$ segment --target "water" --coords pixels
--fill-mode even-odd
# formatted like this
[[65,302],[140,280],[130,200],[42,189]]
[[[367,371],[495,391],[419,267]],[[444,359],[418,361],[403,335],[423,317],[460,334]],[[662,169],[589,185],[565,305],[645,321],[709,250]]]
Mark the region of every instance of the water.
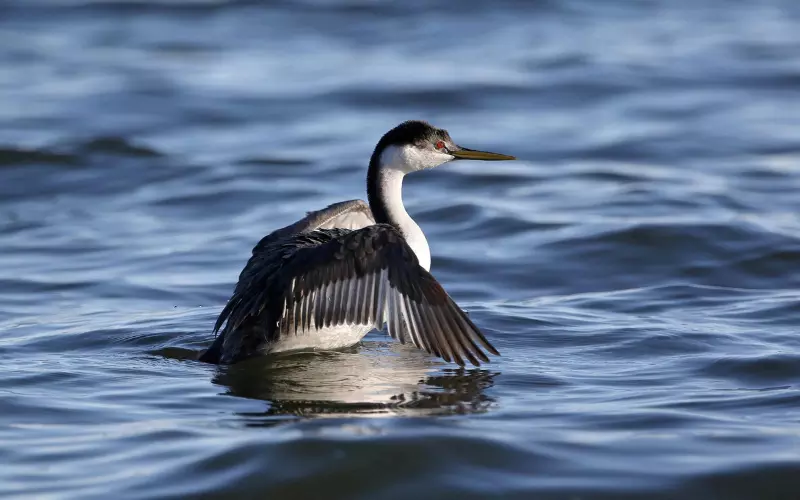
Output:
[[[472,1],[318,1],[6,0],[0,7],[0,282],[0,493],[15,498],[181,498],[189,496],[256,498],[719,498],[800,499],[800,4],[792,1]],[[381,133],[410,117],[431,120],[464,145],[517,155],[516,163],[456,163],[408,179],[406,205],[428,235],[433,255],[432,271],[504,355],[481,369],[460,369],[375,333],[349,350],[214,367],[188,359],[211,342],[211,328],[254,244],[265,234],[333,201],[363,197],[366,161]]]

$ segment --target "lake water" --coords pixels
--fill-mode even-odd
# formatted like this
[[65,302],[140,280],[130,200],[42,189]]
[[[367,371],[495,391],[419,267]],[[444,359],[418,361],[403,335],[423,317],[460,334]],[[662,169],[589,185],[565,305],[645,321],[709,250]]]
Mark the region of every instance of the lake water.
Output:
[[[800,3],[793,0],[734,2],[718,0],[374,1],[4,0],[0,10],[0,496],[43,499],[240,498],[798,499],[800,493]],[[265,234],[333,201],[363,197],[367,158],[381,134],[405,119],[429,119],[463,145],[517,155],[517,163],[456,162],[407,180],[405,205],[429,236],[434,274],[503,355],[480,369],[460,369],[374,332],[358,346],[339,352],[286,356],[220,368],[190,360],[213,339],[211,329],[255,243]]]

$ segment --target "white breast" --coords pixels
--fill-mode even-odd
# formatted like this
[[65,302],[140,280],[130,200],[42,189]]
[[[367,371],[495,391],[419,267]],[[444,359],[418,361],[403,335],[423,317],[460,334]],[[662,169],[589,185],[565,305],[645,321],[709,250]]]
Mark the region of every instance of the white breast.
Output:
[[271,353],[301,350],[326,350],[337,349],[352,346],[359,342],[374,327],[359,325],[344,325],[325,327],[318,330],[314,328],[312,319],[312,328],[306,332],[301,331],[296,334],[290,334],[276,342],[264,346],[263,353]]

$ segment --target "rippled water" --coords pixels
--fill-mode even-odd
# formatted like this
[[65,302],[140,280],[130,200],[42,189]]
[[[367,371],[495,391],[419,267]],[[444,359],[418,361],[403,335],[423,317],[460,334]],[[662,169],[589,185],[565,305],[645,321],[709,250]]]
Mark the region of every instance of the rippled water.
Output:
[[[308,1],[6,0],[0,7],[0,285],[0,493],[21,498],[122,498],[220,496],[287,498],[800,498],[800,29],[800,4],[791,0],[756,2],[691,1],[601,2]],[[189,359],[212,340],[211,328],[254,244],[266,233],[330,202],[364,196],[365,162],[381,133],[410,117],[430,120],[467,146],[515,154],[522,161],[498,164],[456,163],[408,179],[406,206],[429,236],[434,273],[504,355],[482,369],[460,369],[374,333],[348,351],[252,360],[232,367],[213,367]]]

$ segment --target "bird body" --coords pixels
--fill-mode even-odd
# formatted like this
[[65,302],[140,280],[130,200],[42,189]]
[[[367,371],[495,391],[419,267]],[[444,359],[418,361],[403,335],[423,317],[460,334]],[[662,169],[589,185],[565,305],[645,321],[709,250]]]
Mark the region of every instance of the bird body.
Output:
[[392,337],[459,364],[489,362],[484,350],[499,354],[464,312],[454,302],[429,272],[431,259],[428,243],[421,229],[405,210],[402,201],[402,180],[409,173],[434,167],[457,158],[492,160],[514,159],[508,156],[465,149],[454,144],[447,133],[424,122],[405,122],[384,135],[372,155],[367,178],[368,204],[358,199],[331,205],[266,236],[256,245],[230,300],[220,314],[214,329],[218,335],[211,347],[201,355],[201,360],[217,363],[232,363],[255,355],[297,350],[329,350],[354,345],[373,329],[386,328]]

